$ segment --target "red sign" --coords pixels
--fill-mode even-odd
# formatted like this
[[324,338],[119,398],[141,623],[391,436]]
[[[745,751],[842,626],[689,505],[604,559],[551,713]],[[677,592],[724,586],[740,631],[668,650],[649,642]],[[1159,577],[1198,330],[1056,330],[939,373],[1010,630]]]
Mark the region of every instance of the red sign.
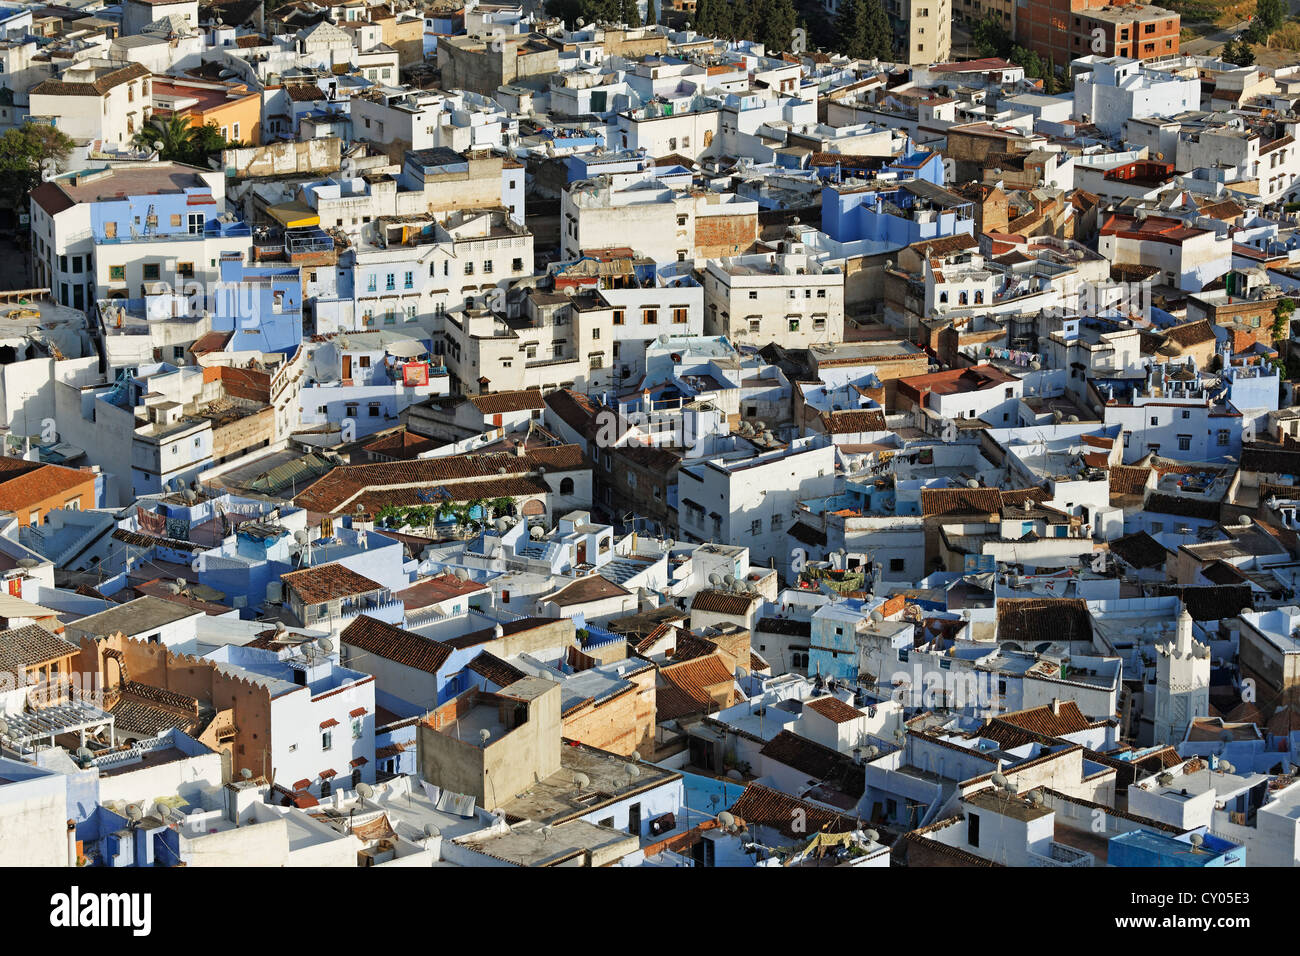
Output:
[[427,364],[423,363],[408,363],[403,366],[403,384],[406,386],[427,386],[429,383],[429,369]]

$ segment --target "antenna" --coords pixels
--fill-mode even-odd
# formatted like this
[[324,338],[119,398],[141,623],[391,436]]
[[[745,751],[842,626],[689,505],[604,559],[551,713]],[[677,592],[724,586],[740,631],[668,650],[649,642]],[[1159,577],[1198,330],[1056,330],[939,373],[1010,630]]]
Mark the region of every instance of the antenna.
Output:
[[252,779],[253,775],[252,770],[246,767],[241,769],[240,775],[243,780],[248,781]]
[[437,825],[430,823],[424,825],[423,831],[426,837],[430,839],[440,837],[441,833],[440,829]]
[[374,795],[374,790],[372,786],[364,782],[358,782],[356,789],[357,794],[364,799],[371,799]]
[[1200,833],[1194,833],[1189,836],[1189,841],[1193,847],[1200,848],[1204,842],[1204,836]]
[[736,819],[732,813],[724,810],[717,815],[717,821],[723,828],[729,831],[733,830],[736,825]]
[[590,778],[585,773],[580,772],[573,774],[573,782],[577,791],[581,793],[582,789],[590,784]]
[[334,649],[333,641],[328,637],[326,638],[322,638],[318,643],[320,650],[327,654],[332,653]]
[[485,727],[479,730],[480,747],[486,747],[487,743],[491,736],[491,731]]

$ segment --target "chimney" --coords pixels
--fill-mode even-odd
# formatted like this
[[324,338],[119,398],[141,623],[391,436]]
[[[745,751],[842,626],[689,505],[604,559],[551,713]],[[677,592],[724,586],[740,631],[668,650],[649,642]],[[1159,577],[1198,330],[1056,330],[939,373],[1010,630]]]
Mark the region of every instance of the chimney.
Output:
[[1060,716],[1060,702],[1059,698],[1053,697],[1051,704],[1052,711],[1054,716]]

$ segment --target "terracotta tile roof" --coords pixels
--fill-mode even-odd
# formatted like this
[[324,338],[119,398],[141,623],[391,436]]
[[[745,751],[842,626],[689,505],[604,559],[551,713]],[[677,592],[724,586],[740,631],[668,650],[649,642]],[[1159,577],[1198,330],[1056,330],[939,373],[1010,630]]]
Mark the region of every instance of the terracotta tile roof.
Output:
[[947,488],[943,489],[921,489],[921,511],[924,516],[959,514],[994,514],[1000,512],[1003,501],[1002,493],[996,488]]
[[1212,326],[1208,319],[1204,319],[1169,328],[1165,332],[1166,337],[1175,343],[1184,348],[1203,343],[1214,341],[1215,337]]
[[1047,705],[999,715],[992,722],[1009,724],[1015,727],[1048,737],[1058,737],[1064,734],[1076,732],[1093,727],[1094,723],[1085,716],[1074,701],[1064,700],[1059,702],[1059,713],[1054,713],[1051,706]]
[[467,665],[469,669],[490,681],[498,687],[503,688],[527,676],[522,670],[488,652],[482,651]]
[[1045,641],[1092,640],[1092,620],[1085,601],[1073,598],[1003,598],[996,603],[998,641],[1015,641],[1026,649]]
[[1116,539],[1110,543],[1110,550],[1136,569],[1162,567],[1171,553],[1146,532],[1138,532]]
[[438,443],[428,438],[410,432],[403,429],[380,438],[363,446],[364,450],[371,453],[379,453],[391,457],[414,458],[421,452],[436,447]]
[[357,617],[340,635],[341,642],[370,654],[435,675],[451,655],[453,648],[445,643],[413,633],[366,615]]
[[[85,491],[92,491],[95,478],[93,472],[47,464],[14,474],[10,473],[0,473],[0,510],[19,513],[33,504],[66,493],[85,485]],[[83,500],[81,505],[83,509],[93,506],[93,501]]]
[[66,82],[54,79],[45,80],[35,85],[28,91],[29,95],[57,95],[101,97],[116,87],[131,80],[151,75],[151,70],[137,63],[131,63],[121,68],[108,72],[91,82]]
[[483,583],[470,580],[461,581],[455,574],[447,573],[426,579],[393,594],[394,599],[401,601],[407,610],[418,609],[459,597],[487,590],[487,586]]
[[322,514],[334,514],[344,510],[353,511],[354,499],[365,492],[383,491],[385,500],[392,498],[400,488],[418,502],[417,492],[445,482],[453,483],[447,490],[455,494],[455,483],[471,479],[495,479],[502,475],[518,477],[536,474],[541,467],[549,473],[578,470],[590,467],[580,447],[575,444],[531,449],[523,457],[510,453],[466,454],[419,460],[338,466],[320,478],[293,500],[300,506]]
[[713,708],[713,698],[708,689],[722,685],[735,684],[732,672],[716,653],[684,662],[661,667],[659,674],[661,681],[657,689],[657,720],[662,721],[690,714],[707,712]]
[[819,417],[823,430],[828,434],[838,434],[883,431],[887,428],[883,411],[877,410],[846,410],[842,411],[823,412]]
[[671,655],[672,662],[676,663],[683,662],[715,653],[718,649],[718,644],[685,631],[679,631]]
[[865,790],[865,769],[854,762],[853,758],[788,730],[783,730],[759,750],[760,754],[767,759],[775,760],[798,771],[819,782],[830,782],[849,795],[860,797]]
[[832,696],[828,696],[814,701],[808,702],[805,706],[837,724],[847,722],[861,718],[863,714],[851,706]]
[[[864,823],[855,816],[837,812],[756,783],[750,783],[729,811],[750,826],[772,827],[788,838],[805,839],[818,832],[843,833],[866,827]],[[805,824],[801,830],[794,829],[796,819]]]
[[541,410],[547,407],[539,388],[507,391],[471,396],[467,399],[481,412],[487,415],[528,410]]
[[305,605],[315,605],[350,596],[381,590],[383,586],[339,563],[329,563],[284,574],[281,578],[282,583],[296,592]]
[[80,652],[77,646],[35,624],[0,632],[0,672],[22,674],[24,668],[46,663]]
[[611,598],[631,595],[629,590],[599,574],[590,574],[538,600],[551,602],[561,607],[571,606]]
[[1284,449],[1280,446],[1257,443],[1244,445],[1241,460],[1241,469],[1248,471],[1253,471],[1268,474],[1300,474],[1300,450]]
[[746,616],[756,604],[762,600],[758,594],[745,594],[715,589],[704,589],[695,594],[690,610],[738,616]]
[[903,834],[904,848],[915,846],[926,852],[932,852],[950,858],[962,866],[987,867],[995,867],[1004,865],[986,859],[963,849],[945,844],[938,840],[926,837],[917,830]]
[[1111,495],[1142,495],[1153,469],[1145,466],[1130,466],[1114,465],[1109,470],[1110,491]]

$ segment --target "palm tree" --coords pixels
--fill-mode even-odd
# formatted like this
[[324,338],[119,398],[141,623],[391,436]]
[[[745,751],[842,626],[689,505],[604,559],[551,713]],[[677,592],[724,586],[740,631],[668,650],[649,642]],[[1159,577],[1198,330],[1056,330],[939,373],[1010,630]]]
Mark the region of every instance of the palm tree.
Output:
[[191,154],[195,129],[186,117],[173,114],[167,117],[154,116],[149,120],[148,124],[135,134],[133,141],[136,146],[151,150],[158,147],[161,159],[168,160],[186,159]]

